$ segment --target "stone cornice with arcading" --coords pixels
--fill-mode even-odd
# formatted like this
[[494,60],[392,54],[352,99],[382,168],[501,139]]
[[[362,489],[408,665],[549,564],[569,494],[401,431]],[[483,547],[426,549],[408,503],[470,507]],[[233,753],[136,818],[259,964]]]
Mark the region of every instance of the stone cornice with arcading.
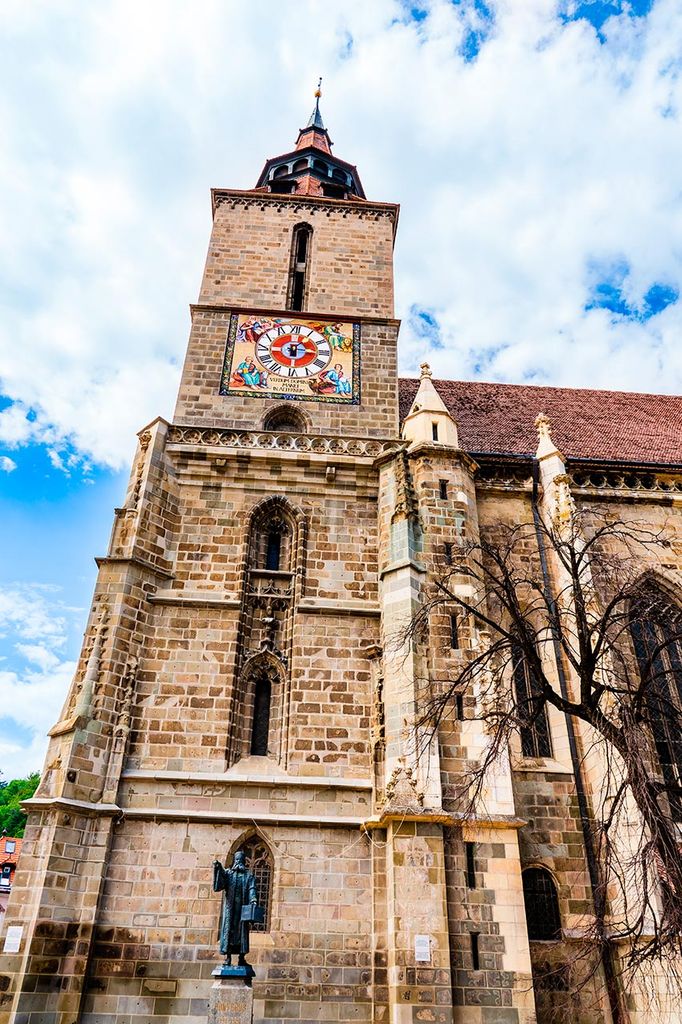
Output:
[[399,204],[376,202],[359,199],[332,199],[327,197],[321,198],[291,194],[272,193],[250,190],[217,189],[213,188],[211,192],[213,216],[220,205],[227,205],[232,208],[255,206],[264,209],[267,205],[280,210],[292,209],[296,212],[301,211],[310,212],[323,211],[329,214],[335,213],[344,216],[349,212],[361,219],[373,220],[388,219],[392,222],[394,237],[397,227],[400,209]]

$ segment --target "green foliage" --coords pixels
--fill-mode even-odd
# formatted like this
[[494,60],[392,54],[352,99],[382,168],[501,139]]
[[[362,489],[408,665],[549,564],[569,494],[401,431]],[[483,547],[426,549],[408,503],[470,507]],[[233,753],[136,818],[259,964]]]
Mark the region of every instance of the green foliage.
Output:
[[8,782],[0,781],[0,832],[4,829],[9,837],[23,837],[27,817],[20,806],[21,801],[30,798],[34,793],[40,781],[40,775],[36,772],[23,779],[16,779]]

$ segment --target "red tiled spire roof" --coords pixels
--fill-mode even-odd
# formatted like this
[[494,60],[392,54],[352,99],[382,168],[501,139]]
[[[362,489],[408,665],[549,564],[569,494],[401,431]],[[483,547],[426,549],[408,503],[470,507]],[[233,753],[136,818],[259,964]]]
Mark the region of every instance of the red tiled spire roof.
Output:
[[[534,455],[537,445],[537,432],[533,422],[539,412],[546,413],[551,421],[552,438],[565,457],[570,459],[682,465],[682,396],[674,396],[494,383],[433,380],[434,385],[457,424],[461,447],[469,453],[524,456]],[[419,380],[403,378],[399,381],[400,414],[401,420],[407,415],[418,387]]]

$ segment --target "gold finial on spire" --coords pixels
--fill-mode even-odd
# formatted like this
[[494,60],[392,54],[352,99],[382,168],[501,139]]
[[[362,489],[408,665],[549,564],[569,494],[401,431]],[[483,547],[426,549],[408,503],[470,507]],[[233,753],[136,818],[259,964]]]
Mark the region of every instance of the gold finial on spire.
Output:
[[317,89],[315,91],[314,95],[317,100],[321,97],[321,87],[322,77],[320,77],[318,83]]

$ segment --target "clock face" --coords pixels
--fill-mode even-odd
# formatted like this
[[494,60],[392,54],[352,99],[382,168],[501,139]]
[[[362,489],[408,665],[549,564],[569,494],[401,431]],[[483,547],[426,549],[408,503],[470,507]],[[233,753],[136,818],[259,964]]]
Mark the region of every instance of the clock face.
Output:
[[314,376],[325,370],[331,360],[332,352],[330,344],[324,336],[311,327],[299,324],[280,324],[260,334],[255,346],[255,356],[262,366],[268,371],[280,377],[291,378],[304,378]]

